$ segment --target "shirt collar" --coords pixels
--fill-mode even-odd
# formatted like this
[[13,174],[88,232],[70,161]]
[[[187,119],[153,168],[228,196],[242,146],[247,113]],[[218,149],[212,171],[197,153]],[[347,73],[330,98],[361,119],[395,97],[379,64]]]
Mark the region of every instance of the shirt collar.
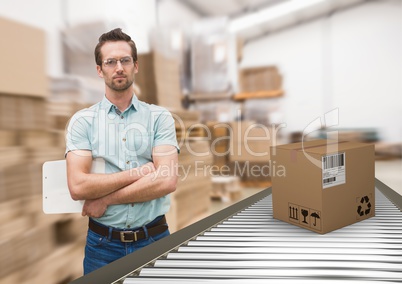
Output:
[[[105,95],[102,100],[101,103],[101,107],[102,109],[106,109],[108,112],[109,113],[110,111],[114,111],[115,105],[107,99],[106,95]],[[139,105],[139,101],[136,95],[133,92],[133,96],[132,99],[131,104],[128,108],[134,107],[134,110],[138,110]]]

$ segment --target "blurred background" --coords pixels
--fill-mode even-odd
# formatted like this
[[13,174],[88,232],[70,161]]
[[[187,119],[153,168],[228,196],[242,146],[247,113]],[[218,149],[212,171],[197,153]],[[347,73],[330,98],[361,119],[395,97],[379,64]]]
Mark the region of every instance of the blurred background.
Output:
[[[97,76],[93,52],[99,36],[103,33],[117,27],[130,34],[137,44],[139,55],[139,72],[135,80],[136,93],[141,100],[169,108],[176,120],[177,138],[181,146],[180,165],[192,170],[179,180],[178,188],[172,196],[172,208],[168,215],[171,231],[176,231],[270,185],[270,174],[252,175],[248,171],[236,172],[236,168],[268,165],[269,155],[257,156],[248,154],[241,138],[248,126],[258,123],[259,127],[247,134],[255,138],[249,146],[255,152],[268,152],[271,145],[301,141],[301,139],[333,138],[374,143],[376,148],[376,177],[402,195],[402,0],[228,0],[224,1],[198,0],[79,0],[1,0],[0,5],[0,115],[0,251],[0,283],[66,283],[82,275],[82,262],[87,220],[78,214],[45,215],[42,210],[42,164],[46,161],[64,159],[64,129],[72,114],[101,100],[104,94],[103,80]],[[209,153],[201,156],[193,153]]]

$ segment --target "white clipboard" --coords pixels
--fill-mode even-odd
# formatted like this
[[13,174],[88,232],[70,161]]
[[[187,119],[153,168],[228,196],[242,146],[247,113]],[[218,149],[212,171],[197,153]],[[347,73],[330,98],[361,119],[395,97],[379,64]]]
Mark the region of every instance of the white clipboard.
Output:
[[[43,212],[46,214],[75,213],[81,213],[84,201],[76,201],[72,199],[68,187],[67,181],[66,160],[57,160],[55,161],[49,161],[44,163],[42,169],[42,174],[43,184],[42,188],[43,192]],[[105,162],[101,157],[93,160],[91,172],[96,173],[105,173]]]

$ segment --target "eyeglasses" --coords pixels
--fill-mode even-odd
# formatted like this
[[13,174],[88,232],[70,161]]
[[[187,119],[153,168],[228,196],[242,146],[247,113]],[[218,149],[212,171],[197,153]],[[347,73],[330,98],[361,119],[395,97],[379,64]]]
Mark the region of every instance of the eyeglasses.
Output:
[[118,59],[113,58],[105,59],[103,62],[103,63],[105,67],[109,67],[113,68],[116,67],[118,61],[120,61],[121,65],[123,66],[127,66],[133,64],[133,60],[132,57],[129,56]]

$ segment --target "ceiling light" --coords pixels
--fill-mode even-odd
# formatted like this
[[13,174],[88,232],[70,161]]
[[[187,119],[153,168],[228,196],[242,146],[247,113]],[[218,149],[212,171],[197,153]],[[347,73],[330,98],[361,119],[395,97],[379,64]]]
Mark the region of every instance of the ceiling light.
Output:
[[233,33],[246,29],[251,27],[280,17],[285,15],[318,3],[327,0],[290,0],[285,3],[270,7],[245,16],[234,19],[229,23],[229,31]]

